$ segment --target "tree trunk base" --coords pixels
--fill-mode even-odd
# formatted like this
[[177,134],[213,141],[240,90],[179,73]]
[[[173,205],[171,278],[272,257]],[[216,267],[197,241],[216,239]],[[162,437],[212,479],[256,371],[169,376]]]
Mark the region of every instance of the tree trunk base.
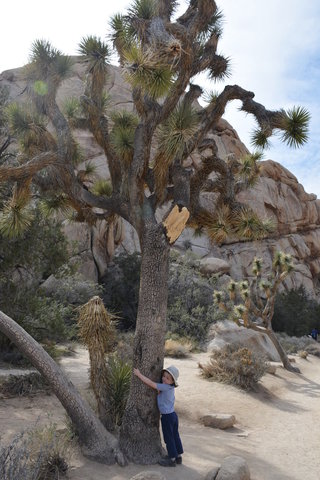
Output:
[[145,465],[156,464],[162,456],[164,452],[161,442],[158,425],[148,425],[141,419],[135,408],[131,408],[126,414],[121,428],[119,445],[122,452],[125,454],[126,458],[134,463]]

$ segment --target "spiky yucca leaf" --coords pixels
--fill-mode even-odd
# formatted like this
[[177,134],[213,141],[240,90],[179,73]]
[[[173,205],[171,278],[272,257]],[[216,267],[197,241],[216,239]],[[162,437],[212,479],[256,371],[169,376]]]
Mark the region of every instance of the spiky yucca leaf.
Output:
[[111,113],[111,119],[114,124],[112,130],[110,134],[110,140],[113,147],[120,159],[121,159],[127,164],[131,162],[133,156],[134,150],[134,138],[136,126],[138,125],[138,118],[132,113],[124,110],[122,111],[116,111]]
[[30,60],[31,63],[29,69],[32,74],[39,74],[42,80],[46,78],[55,76],[60,80],[66,77],[70,71],[72,65],[72,61],[70,57],[64,55],[47,41],[42,39],[39,39],[34,41],[31,47]]
[[24,137],[31,134],[39,134],[39,132],[44,131],[46,126],[46,122],[43,116],[41,116],[37,113],[28,105],[19,105],[16,103],[11,103],[5,110],[5,115],[8,120],[10,129],[12,134],[20,138]]
[[221,81],[226,79],[230,77],[231,73],[231,66],[230,68],[231,61],[229,57],[217,56],[216,57],[214,62],[209,68],[209,78],[215,81]]
[[240,281],[238,284],[240,291],[248,290],[249,286],[249,284],[247,280],[243,281]]
[[157,4],[155,0],[134,0],[131,6],[128,10],[128,16],[132,18],[137,18],[146,20],[150,20],[157,12]]
[[160,126],[158,134],[158,148],[168,157],[172,158],[183,151],[189,139],[194,135],[197,130],[198,122],[198,117],[197,112],[191,105],[179,104],[172,113],[166,122],[166,123]]
[[257,128],[253,130],[251,137],[251,145],[255,147],[264,150],[264,149],[268,149],[272,146],[269,140],[269,136],[265,130]]
[[233,280],[231,280],[228,285],[227,287],[228,293],[229,291],[229,296],[232,301],[234,301],[236,295],[237,287],[237,282],[236,282]]
[[81,39],[78,50],[81,55],[85,56],[89,63],[88,70],[95,68],[96,71],[105,72],[108,64],[109,63],[110,53],[108,45],[96,36],[88,36]]
[[226,240],[227,237],[233,233],[232,218],[230,210],[227,205],[223,205],[217,209],[213,216],[211,218],[210,224],[205,225],[206,231],[209,238],[212,242],[219,244]]
[[288,110],[289,111],[282,111],[281,116],[282,130],[284,130],[281,135],[281,140],[291,147],[297,148],[301,146],[307,142],[308,138],[309,126],[309,122],[311,117],[309,112],[303,107],[298,106]]
[[133,38],[129,34],[129,30],[127,24],[127,17],[120,14],[115,14],[111,19],[109,23],[111,30],[109,37],[115,47],[120,48],[120,50],[124,49],[129,47],[132,42]]
[[157,57],[154,53],[148,52],[143,52],[138,45],[132,45],[124,53],[124,57],[125,61],[124,66],[125,70],[124,71],[126,79],[131,85],[134,88],[139,88],[151,97],[156,99],[161,97],[168,93],[172,85],[174,73],[170,66],[157,65]]
[[97,195],[101,196],[105,196],[110,197],[112,194],[112,186],[109,180],[101,179],[99,179],[93,186],[91,189],[92,192]]
[[100,351],[105,353],[111,350],[115,337],[115,329],[112,323],[114,316],[109,313],[105,308],[103,302],[100,297],[94,296],[85,304],[78,308],[79,314],[78,321],[79,331],[79,335],[84,344],[87,345],[90,350]]
[[114,124],[114,129],[119,128],[125,128],[134,129],[138,126],[139,121],[138,117],[133,113],[125,110],[117,111],[115,111],[111,112],[110,118]]
[[113,129],[110,135],[110,140],[113,147],[119,158],[127,165],[131,163],[133,157],[134,149],[134,130],[130,128],[123,128],[119,127],[114,129]]
[[251,240],[259,239],[264,237],[266,233],[264,230],[262,221],[260,219],[257,214],[247,207],[243,207],[233,218],[234,232],[241,238],[245,238]]
[[267,280],[262,280],[259,284],[259,288],[265,291],[266,292],[270,290],[272,285],[271,286],[271,282]]
[[276,251],[275,255],[274,253],[273,263],[272,265],[274,270],[277,271],[281,271],[284,264],[284,261],[285,253],[281,251]]
[[219,91],[215,90],[211,90],[209,91],[205,91],[204,96],[203,94],[203,99],[206,103],[211,104],[215,104],[220,93]]
[[255,276],[260,277],[262,273],[263,262],[261,258],[254,257],[253,262],[252,271]]
[[246,309],[244,305],[240,304],[238,305],[234,305],[233,309],[233,313],[236,318],[236,319],[240,320],[245,314],[246,313]]
[[217,9],[208,21],[206,27],[206,29],[199,34],[198,39],[199,41],[203,43],[207,41],[212,35],[217,35],[215,36],[220,37],[222,35],[223,27],[224,16],[222,10]]
[[243,300],[245,301],[249,299],[250,297],[250,293],[248,289],[241,289],[240,294]]
[[32,208],[28,204],[29,196],[26,192],[22,192],[21,195],[17,194],[14,194],[12,199],[8,200],[5,204],[3,209],[0,214],[0,233],[5,237],[9,238],[13,238],[21,236],[30,226],[34,218],[34,213]]
[[239,169],[238,174],[240,178],[247,180],[247,181],[251,187],[257,180],[259,176],[260,172],[260,161],[262,157],[262,152],[253,152],[255,153],[245,155],[239,159]]
[[72,216],[73,209],[68,199],[65,195],[61,194],[62,195],[55,195],[57,196],[44,198],[39,202],[39,207],[41,212],[43,216],[48,218],[52,216],[56,216],[60,215],[66,218]]
[[214,303],[218,305],[222,303],[223,301],[223,293],[220,291],[214,290],[213,295],[213,297]]
[[71,122],[78,118],[81,108],[79,99],[75,97],[71,97],[67,99],[66,99],[63,105],[62,110],[69,122]]

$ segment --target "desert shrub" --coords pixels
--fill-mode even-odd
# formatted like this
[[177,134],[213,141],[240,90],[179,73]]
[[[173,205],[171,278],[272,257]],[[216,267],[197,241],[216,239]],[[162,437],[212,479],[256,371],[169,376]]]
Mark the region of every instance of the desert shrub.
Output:
[[297,353],[299,357],[303,359],[307,359],[308,355],[308,352],[304,350],[299,350]]
[[293,354],[298,352],[299,351],[305,350],[307,351],[309,345],[315,342],[314,341],[314,340],[306,336],[300,337],[290,336],[283,332],[276,334],[279,341],[281,345],[287,354]]
[[115,426],[120,426],[122,422],[122,419],[129,393],[132,370],[131,364],[124,361],[117,357],[117,355],[111,355],[108,360],[107,395],[110,402],[111,417]]
[[310,299],[305,289],[301,285],[299,288],[288,292],[284,292],[277,294],[275,304],[274,316],[272,321],[273,329],[278,332],[284,332],[291,336],[295,336],[298,337],[310,334],[312,329],[317,328],[320,332],[320,306],[314,299]]
[[102,297],[105,305],[108,310],[117,314],[119,318],[118,327],[122,330],[134,330],[136,323],[139,291],[140,273],[141,257],[139,253],[121,254],[117,257],[115,257],[113,265],[110,265],[106,274],[101,281],[104,289]]
[[203,365],[199,363],[199,367],[201,371],[201,375],[205,377],[219,382],[231,384],[246,390],[254,389],[257,383],[266,372],[267,370],[267,364],[265,360],[248,349],[235,344],[228,344],[218,351],[215,351],[211,356],[209,363]]
[[[7,238],[0,235],[0,259],[1,263],[0,280],[0,309],[25,328],[31,335],[35,335],[38,340],[49,338],[53,339],[64,337],[66,333],[64,323],[66,311],[64,306],[45,297],[39,290],[39,284],[60,267],[67,259],[67,241],[63,233],[59,222],[44,218],[36,205],[34,211],[34,219],[29,229],[19,238]],[[3,353],[12,352],[14,348],[11,343],[4,335],[0,334],[0,349]],[[10,188],[0,197],[0,205],[9,198]]]
[[7,446],[0,445],[0,478],[4,480],[57,480],[66,475],[68,469],[68,465],[67,461],[71,451],[71,443],[68,434],[59,434],[53,424],[43,429],[33,430],[27,434],[23,433],[18,436]]
[[217,280],[214,276],[208,279],[201,274],[199,268],[199,260],[192,252],[188,252],[184,255],[173,251],[170,258],[170,271],[168,287],[168,302],[167,327],[169,332],[201,342],[205,341],[208,331],[210,325],[220,319],[222,315],[218,308],[212,303],[212,296]]
[[165,345],[164,350],[166,356],[178,358],[185,358],[189,356],[190,356],[190,352],[192,351],[193,347],[192,343],[188,340],[175,340],[171,338],[170,338],[165,341]]
[[313,341],[313,342],[306,346],[305,350],[307,353],[315,356],[320,357],[320,344],[316,342]]
[[0,393],[6,397],[23,396],[28,396],[35,395],[39,393],[50,393],[50,387],[48,383],[43,376],[36,372],[31,373],[19,375],[10,375],[6,378],[0,382]]

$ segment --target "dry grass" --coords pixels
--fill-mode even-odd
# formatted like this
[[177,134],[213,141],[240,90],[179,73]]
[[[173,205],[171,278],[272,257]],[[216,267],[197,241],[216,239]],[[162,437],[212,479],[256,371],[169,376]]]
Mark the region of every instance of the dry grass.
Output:
[[45,379],[39,373],[35,372],[33,373],[18,375],[10,375],[6,378],[0,383],[0,392],[3,396],[8,398],[12,397],[21,396],[32,396],[38,394],[44,394],[42,393],[50,394],[51,390],[49,385]]
[[227,345],[219,351],[214,352],[211,357],[209,363],[203,365],[199,363],[199,366],[201,373],[205,378],[214,380],[223,383],[231,384],[246,390],[253,390],[260,379],[267,371],[267,363],[248,349],[235,344]]
[[66,476],[69,467],[68,462],[71,456],[71,451],[72,445],[68,432],[61,433],[57,432],[55,425],[52,424],[42,429],[36,429],[27,433],[23,433],[18,436],[7,446],[0,445],[0,478],[6,480],[57,480]]
[[171,339],[167,339],[165,343],[165,356],[177,358],[185,358],[189,356],[193,348],[193,346],[191,342],[187,340],[185,341],[180,341]]

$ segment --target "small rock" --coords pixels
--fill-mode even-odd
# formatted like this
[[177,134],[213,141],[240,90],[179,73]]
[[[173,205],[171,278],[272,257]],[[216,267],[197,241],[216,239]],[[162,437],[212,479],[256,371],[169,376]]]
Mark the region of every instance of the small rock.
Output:
[[276,365],[272,364],[268,364],[267,367],[266,372],[270,374],[274,374],[273,375],[276,373],[277,367]]
[[234,415],[226,414],[209,414],[202,417],[202,421],[205,426],[213,428],[217,428],[222,429],[231,428],[234,424],[236,420]]
[[226,457],[223,461],[220,468],[215,480],[250,480],[250,473],[246,460],[239,456],[231,455],[233,456]]

